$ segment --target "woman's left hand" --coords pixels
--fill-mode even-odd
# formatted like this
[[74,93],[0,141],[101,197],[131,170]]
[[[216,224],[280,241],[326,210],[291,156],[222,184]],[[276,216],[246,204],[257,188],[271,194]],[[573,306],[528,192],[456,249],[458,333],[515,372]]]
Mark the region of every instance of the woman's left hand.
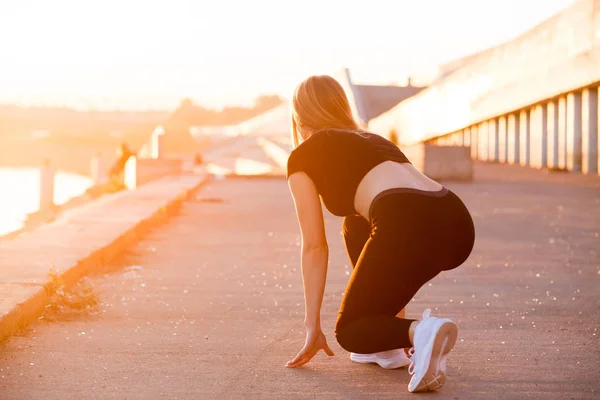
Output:
[[327,344],[326,337],[320,329],[314,330],[308,329],[305,344],[302,350],[298,353],[294,359],[285,364],[286,367],[291,368],[301,366],[307,363],[316,355],[319,350],[324,350],[327,355],[334,356],[334,354]]

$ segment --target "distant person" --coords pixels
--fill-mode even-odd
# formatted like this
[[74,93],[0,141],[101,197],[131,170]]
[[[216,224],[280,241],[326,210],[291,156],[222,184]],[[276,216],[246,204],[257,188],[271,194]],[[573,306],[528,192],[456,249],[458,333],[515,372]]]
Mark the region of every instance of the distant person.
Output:
[[121,175],[124,171],[125,165],[131,156],[136,154],[129,148],[125,142],[121,142],[117,150],[117,160],[115,164],[110,171],[110,175],[111,179],[122,176]]
[[[362,363],[374,362],[385,368],[397,368],[410,364],[409,372],[412,376],[407,389],[411,392],[441,389],[446,380],[446,357],[453,347],[457,338],[458,328],[451,319],[430,317],[430,309],[425,310],[421,321],[405,319],[404,308],[423,285],[443,271],[457,268],[467,259],[473,249],[475,233],[471,215],[461,200],[451,191],[419,172],[396,145],[378,135],[364,131],[353,118],[349,102],[340,84],[330,76],[312,76],[301,83],[294,92],[292,117],[294,148],[289,157],[287,168],[288,183],[294,200],[302,236],[302,273],[304,282],[306,339],[304,347],[286,366],[297,367],[307,363],[321,348],[332,357],[332,352],[321,329],[320,311],[324,292],[328,260],[328,251],[320,199],[332,214],[344,217],[343,232],[347,252],[354,269],[343,297],[335,328],[336,337],[341,347],[351,352],[351,360]],[[403,349],[411,347],[408,359]]]

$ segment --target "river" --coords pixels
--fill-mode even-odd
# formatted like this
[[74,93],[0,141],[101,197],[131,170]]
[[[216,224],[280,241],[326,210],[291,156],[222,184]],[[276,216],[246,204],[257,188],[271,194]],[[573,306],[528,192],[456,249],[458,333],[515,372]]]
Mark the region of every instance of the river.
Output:
[[[39,170],[35,168],[0,168],[0,236],[21,229],[28,213],[36,212],[39,208]],[[90,178],[70,173],[58,172],[55,177],[55,185],[54,202],[59,205],[65,203],[70,199],[82,194],[93,184]]]

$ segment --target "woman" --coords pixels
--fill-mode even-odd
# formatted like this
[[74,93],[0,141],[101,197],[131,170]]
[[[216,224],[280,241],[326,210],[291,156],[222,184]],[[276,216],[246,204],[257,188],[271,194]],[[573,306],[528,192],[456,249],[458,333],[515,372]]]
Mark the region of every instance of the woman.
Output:
[[340,84],[330,76],[311,76],[298,86],[293,99],[293,136],[295,148],[288,158],[288,182],[294,201],[302,235],[302,269],[305,298],[306,341],[302,350],[286,366],[295,367],[305,364],[322,348],[331,357],[332,352],[321,329],[320,312],[325,285],[328,255],[320,198],[332,214],[345,217],[343,227],[346,248],[354,269],[343,298],[335,329],[337,341],[357,362],[376,362],[385,367],[401,367],[405,348],[411,347],[409,373],[413,374],[407,390],[413,392],[439,389],[446,381],[445,358],[456,342],[458,328],[450,319],[430,317],[427,309],[421,321],[405,319],[401,311],[424,284],[442,271],[455,268],[463,263],[470,254],[474,243],[474,226],[468,210],[454,193],[417,171],[396,145],[380,136],[363,131],[353,118],[348,100]]

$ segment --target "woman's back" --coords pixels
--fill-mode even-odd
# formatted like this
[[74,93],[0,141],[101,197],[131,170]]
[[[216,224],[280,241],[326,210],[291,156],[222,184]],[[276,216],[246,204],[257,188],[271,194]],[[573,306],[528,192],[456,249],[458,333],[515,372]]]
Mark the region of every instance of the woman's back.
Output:
[[370,206],[377,195],[387,190],[397,188],[406,188],[429,192],[436,192],[443,189],[442,185],[424,175],[411,164],[402,164],[394,162],[386,161],[371,169],[364,177],[357,188],[354,199],[355,208],[359,214],[368,220]]
[[368,205],[379,189],[383,190],[395,187],[407,187],[424,190],[438,190],[441,186],[423,175],[412,166],[407,158],[397,146],[383,137],[372,133],[338,129],[327,129],[314,134],[291,152],[288,162],[288,176],[299,171],[305,172],[315,184],[323,202],[329,211],[338,216],[352,215],[358,213],[368,218]]

